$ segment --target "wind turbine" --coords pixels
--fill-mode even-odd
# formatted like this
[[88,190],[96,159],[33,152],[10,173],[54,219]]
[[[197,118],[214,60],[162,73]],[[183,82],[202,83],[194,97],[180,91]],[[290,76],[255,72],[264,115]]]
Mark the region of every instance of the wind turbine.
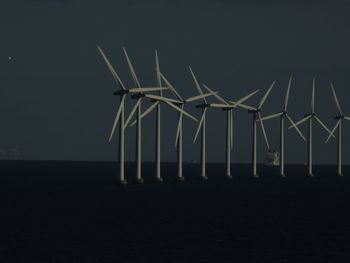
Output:
[[165,88],[147,88],[139,89],[141,88],[127,89],[124,85],[116,71],[113,67],[100,46],[97,47],[100,53],[115,81],[119,90],[115,91],[114,94],[120,96],[120,102],[109,138],[109,143],[112,138],[119,121],[120,119],[119,132],[119,177],[116,178],[116,182],[122,185],[128,184],[126,178],[125,180],[124,157],[125,151],[124,147],[124,143],[125,137],[124,138],[125,122],[124,115],[125,111],[124,104],[125,98],[128,93],[137,93],[143,91],[153,91]]
[[266,100],[274,85],[275,85],[275,81],[274,81],[264,95],[256,108],[239,103],[235,102],[237,106],[248,110],[248,113],[252,113],[253,119],[253,133],[252,154],[252,176],[255,178],[259,178],[259,176],[257,173],[257,131],[257,122],[259,122],[262,130],[267,148],[270,149],[270,148],[263,122],[261,119],[261,114],[260,114],[262,107]]
[[272,119],[279,117],[280,119],[280,174],[281,178],[286,176],[284,170],[284,144],[285,146],[284,137],[284,125],[285,119],[289,121],[290,123],[296,130],[302,139],[306,142],[305,138],[299,129],[295,124],[289,115],[287,110],[292,80],[292,76],[291,78],[290,76],[287,89],[285,96],[284,105],[283,110],[274,114],[261,118],[262,121]]
[[[255,91],[242,98],[236,102],[231,102],[234,104],[229,103],[220,96],[217,94],[213,94],[213,96],[222,104],[211,103],[210,106],[213,107],[220,108],[224,111],[226,111],[226,171],[225,178],[228,179],[232,179],[231,168],[231,152],[233,148],[233,110],[237,108],[237,103],[242,103],[260,91],[258,90]],[[210,92],[213,92],[210,88],[203,84],[202,83],[203,88]]]
[[[168,105],[178,111],[178,121],[176,137],[175,145],[178,149],[177,154],[177,158],[178,170],[176,178],[177,181],[185,181],[182,172],[182,116],[184,115],[197,122],[197,119],[190,114],[185,111],[184,108],[185,103],[191,102],[197,100],[213,95],[213,93],[204,94],[199,96],[196,96],[185,99],[178,93],[174,87],[162,73],[158,70],[159,77],[162,79],[173,94],[178,100],[174,99],[163,97],[151,95],[146,95],[146,97],[150,98],[153,103],[150,107],[141,114],[141,119],[148,115],[156,106],[160,105],[160,103],[164,103]],[[131,125],[132,127],[136,122],[135,120]],[[159,140],[159,137],[156,139]]]
[[290,128],[294,128],[303,123],[307,121],[308,121],[308,168],[307,175],[311,177],[314,177],[313,172],[312,167],[313,169],[312,148],[312,140],[313,140],[312,136],[313,130],[312,132],[313,125],[313,121],[314,119],[320,124],[322,128],[328,132],[330,134],[332,133],[331,132],[327,127],[317,116],[315,112],[315,106],[314,108],[315,102],[315,88],[316,82],[314,78],[313,80],[312,90],[311,99],[311,112],[307,114],[300,120],[293,125],[288,127]]
[[[208,178],[206,174],[206,115],[207,109],[211,106],[207,102],[206,98],[202,98],[203,102],[202,104],[196,105],[196,108],[201,108],[202,112],[200,121],[197,128],[193,142],[194,144],[196,140],[199,133],[200,130],[201,132],[201,150],[200,157],[201,171],[200,175],[197,179],[204,180],[208,180]],[[197,79],[190,66],[189,69],[193,79],[199,95],[203,95],[201,88]]]
[[334,119],[338,120],[326,141],[326,144],[337,129],[338,129],[337,144],[337,175],[339,176],[343,176],[342,169],[342,124],[343,120],[350,120],[350,117],[344,116],[340,106],[339,100],[338,99],[334,88],[332,83],[331,82],[331,87],[333,95],[338,112],[338,116],[334,117]]
[[[148,95],[143,92],[150,91],[157,91],[167,89],[167,88],[158,87],[154,88],[155,87],[147,88],[142,88],[138,79],[136,73],[129,57],[124,46],[123,51],[131,74],[136,88],[134,89],[138,90],[137,94],[130,97],[137,100],[125,124],[126,128],[128,124],[135,112],[137,111],[137,116],[136,139],[136,147],[135,151],[136,157],[136,176],[135,183],[143,183],[144,181],[141,174],[141,155],[142,151],[141,146],[142,146],[141,141],[141,110],[142,98],[150,96],[157,96],[155,95]],[[163,97],[158,96],[161,98]]]

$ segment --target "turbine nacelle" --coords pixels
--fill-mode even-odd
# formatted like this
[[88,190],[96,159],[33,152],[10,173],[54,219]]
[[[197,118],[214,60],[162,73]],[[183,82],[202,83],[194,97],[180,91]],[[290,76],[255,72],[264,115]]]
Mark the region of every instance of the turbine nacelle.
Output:
[[345,116],[341,115],[339,116],[337,116],[332,119],[336,119],[335,120],[345,119]]
[[212,107],[210,105],[212,104],[207,103],[203,103],[195,106],[197,108],[207,108]]

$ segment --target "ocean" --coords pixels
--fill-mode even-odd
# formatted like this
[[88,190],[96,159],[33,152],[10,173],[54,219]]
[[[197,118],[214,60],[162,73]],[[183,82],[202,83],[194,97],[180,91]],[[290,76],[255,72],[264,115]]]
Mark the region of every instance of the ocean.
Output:
[[155,173],[153,163],[143,163],[144,185],[132,184],[135,173],[133,163],[126,163],[126,176],[129,183],[125,186],[119,186],[114,183],[118,163],[106,162],[21,161],[0,161],[0,262],[100,262],[309,262],[350,262],[350,219],[348,211],[350,207],[350,167],[344,166],[344,178],[336,177],[335,165],[315,165],[315,178],[306,177],[306,167],[302,165],[286,165],[286,178],[278,178],[278,168],[259,165],[260,179],[251,178],[249,164],[232,164],[233,180],[224,180],[225,164],[211,163],[207,165],[208,181],[198,181],[199,164],[184,164],[185,183],[175,182],[176,166],[173,162],[162,164],[163,183],[151,182]]

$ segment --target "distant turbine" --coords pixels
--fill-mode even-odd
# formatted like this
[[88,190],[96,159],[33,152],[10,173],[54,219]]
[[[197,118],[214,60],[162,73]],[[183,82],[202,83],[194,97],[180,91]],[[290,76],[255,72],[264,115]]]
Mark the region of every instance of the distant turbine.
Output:
[[287,90],[286,93],[284,102],[284,106],[283,110],[274,114],[261,118],[262,121],[267,120],[275,118],[280,117],[280,175],[281,177],[285,177],[284,166],[285,161],[284,160],[284,122],[286,118],[290,123],[296,130],[302,139],[306,142],[305,138],[301,132],[295,124],[289,115],[287,111],[288,104],[291,85],[292,79],[292,77],[290,77]]
[[260,101],[257,107],[257,108],[252,107],[245,105],[236,102],[236,105],[241,108],[247,109],[248,113],[252,113],[253,117],[253,133],[252,154],[252,175],[255,179],[259,177],[257,173],[257,136],[256,132],[257,128],[257,122],[259,121],[264,137],[267,148],[270,149],[269,143],[268,140],[261,116],[260,112],[262,107],[265,102],[275,83],[275,80],[270,86],[269,88]]
[[[183,119],[182,117],[184,113],[180,112],[179,111],[178,118],[177,130],[176,134],[175,145],[177,148],[177,173],[176,180],[180,182],[184,181],[183,172],[183,150],[182,152],[183,146]],[[164,81],[166,84],[177,98],[177,99],[181,101],[178,105],[183,111],[185,104],[191,102],[206,98],[207,97],[211,96],[215,93],[202,94],[184,99],[176,90],[173,86],[162,73],[160,73],[161,77]]]
[[[231,152],[233,148],[233,110],[237,108],[237,106],[236,105],[232,105],[231,102],[229,103],[217,94],[212,95],[222,104],[212,103],[211,102],[210,107],[214,107],[219,108],[225,111],[227,116],[226,121],[226,171],[225,178],[230,179],[232,179],[231,168]],[[253,92],[242,98],[236,102],[234,103],[242,103],[257,93],[260,90],[257,90]],[[202,85],[203,87],[210,92],[213,92],[210,88],[203,84]]]
[[[202,110],[201,118],[199,123],[197,129],[193,142],[194,144],[196,140],[199,133],[200,130],[201,132],[201,151],[200,155],[201,173],[199,177],[199,179],[203,180],[207,180],[208,178],[206,174],[206,115],[207,109],[211,106],[207,102],[206,98],[202,98],[203,102],[202,104],[196,106],[197,108],[201,108]],[[191,68],[190,66],[189,69],[193,79],[199,95],[203,95],[203,93],[200,86],[198,81]]]
[[[312,93],[311,98],[311,112],[307,114],[300,120],[293,125],[288,127],[291,128],[295,128],[299,125],[307,121],[308,121],[309,125],[308,130],[308,170],[307,175],[311,177],[313,177],[313,170],[312,145],[312,137],[313,119],[314,119],[320,124],[322,128],[328,132],[330,134],[332,133],[331,132],[327,127],[316,115],[314,106],[315,104],[315,79],[313,79]],[[330,135],[333,136],[334,138],[334,135]]]
[[342,171],[342,123],[344,119],[346,120],[350,120],[350,117],[348,117],[344,116],[340,106],[339,100],[338,99],[334,88],[332,83],[331,82],[331,87],[333,95],[338,112],[339,116],[334,117],[334,119],[338,120],[326,141],[326,143],[328,142],[331,137],[334,133],[336,129],[338,129],[337,144],[337,175],[339,176],[343,176]]
[[[178,100],[174,99],[151,95],[145,96],[151,99],[154,103],[146,110],[141,114],[141,119],[148,115],[155,107],[161,103],[164,103],[178,111],[179,116],[178,121],[175,146],[177,146],[178,151],[177,158],[178,170],[176,180],[179,181],[183,181],[184,179],[182,172],[182,116],[184,115],[197,122],[197,119],[190,114],[184,110],[185,103],[190,102],[201,99],[205,97],[211,96],[213,94],[205,94],[202,96],[197,96],[191,97],[187,99],[183,99],[179,94],[174,87],[163,74],[159,70],[159,76],[165,83],[173,94]],[[137,122],[135,121],[130,125],[133,125]]]
[[[160,104],[164,103],[171,107],[179,112],[179,114],[183,114],[188,117],[197,122],[197,119],[190,114],[183,110],[183,107],[179,107],[176,105],[183,105],[183,100],[177,100],[169,98],[163,97],[161,90],[159,96],[155,95],[150,95],[144,94],[144,97],[150,98],[153,104],[141,114],[141,119],[148,115],[153,109],[157,108],[156,129],[156,175],[153,180],[157,182],[162,182],[163,180],[160,175],[160,161],[161,157],[160,146]],[[168,87],[173,93],[178,94],[174,88],[165,78],[161,73],[159,69],[159,63],[157,51],[155,52],[156,62],[156,66],[157,84],[160,88],[161,84],[161,79],[164,78]],[[138,121],[135,121],[130,125],[132,126]]]
[[[119,177],[116,178],[116,182],[123,185],[128,183],[125,178],[124,161],[124,131],[125,127],[124,112],[125,111],[124,104],[126,94],[131,93],[137,93],[145,89],[126,89],[125,85],[124,85],[116,71],[113,67],[101,48],[101,47],[97,46],[100,53],[110,71],[120,90],[114,92],[114,95],[120,95],[120,102],[113,125],[112,130],[109,137],[109,143],[112,138],[119,121],[120,119],[119,132]],[[156,88],[152,90],[159,90],[159,88]],[[149,91],[152,89],[148,88],[147,90]]]
[[144,181],[141,174],[141,152],[142,154],[141,145],[141,108],[142,98],[150,96],[156,96],[154,95],[148,95],[143,92],[150,91],[157,91],[162,90],[167,88],[158,87],[154,88],[155,87],[149,88],[142,88],[136,74],[130,59],[125,48],[123,47],[124,54],[128,64],[129,69],[136,87],[135,90],[138,90],[138,93],[130,97],[137,99],[137,100],[125,124],[126,128],[133,115],[137,110],[137,116],[136,139],[136,176],[135,183],[143,183]]

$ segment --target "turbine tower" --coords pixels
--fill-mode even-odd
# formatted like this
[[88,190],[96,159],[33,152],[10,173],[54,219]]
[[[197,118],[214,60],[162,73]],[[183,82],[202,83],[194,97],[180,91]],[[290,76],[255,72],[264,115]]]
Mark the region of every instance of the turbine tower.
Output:
[[331,82],[331,87],[333,95],[338,112],[338,114],[334,119],[338,120],[326,141],[326,143],[327,143],[336,130],[337,129],[338,129],[337,142],[337,175],[339,176],[343,176],[342,169],[342,124],[343,120],[350,120],[350,117],[344,116],[342,111],[340,105],[339,101],[337,97],[336,92],[334,88],[332,83]]
[[299,125],[307,121],[308,121],[308,168],[307,175],[311,177],[313,177],[314,176],[313,171],[313,157],[312,153],[313,147],[312,143],[313,139],[312,137],[313,133],[313,120],[315,120],[320,124],[322,128],[330,134],[331,134],[331,132],[327,127],[317,116],[315,112],[315,88],[316,82],[314,78],[313,81],[311,99],[311,112],[305,115],[302,119],[295,123],[295,125],[289,126],[289,130],[291,128],[295,128]]
[[115,91],[114,94],[120,96],[120,102],[109,138],[109,143],[112,138],[119,121],[120,119],[119,130],[119,175],[116,179],[116,182],[122,185],[128,184],[126,178],[125,180],[124,157],[125,152],[124,145],[124,131],[126,126],[124,116],[125,111],[124,104],[125,98],[128,93],[137,93],[141,91],[150,91],[159,90],[159,88],[127,89],[121,80],[115,69],[113,67],[100,46],[97,46],[98,49],[109,70],[118,86],[119,90]]
[[270,148],[263,122],[261,119],[261,109],[273,87],[275,85],[275,81],[274,81],[264,95],[260,101],[257,107],[258,108],[250,107],[252,106],[243,105],[240,103],[236,103],[237,106],[248,110],[248,113],[252,113],[253,119],[252,117],[253,123],[253,134],[252,153],[252,176],[255,178],[259,178],[259,176],[257,173],[257,122],[259,122],[263,133],[266,145],[269,151]]
[[[225,178],[228,179],[232,179],[231,168],[231,152],[233,149],[233,110],[237,108],[237,103],[242,103],[257,93],[260,90],[257,90],[253,92],[242,98],[236,102],[231,102],[229,103],[220,96],[216,94],[212,95],[222,104],[211,103],[209,107],[214,107],[219,108],[226,112],[226,171]],[[203,88],[210,92],[213,92],[210,88],[203,84],[202,83]]]
[[305,138],[299,129],[295,124],[291,118],[287,111],[289,98],[292,80],[292,77],[289,78],[288,87],[285,96],[284,105],[283,110],[274,114],[261,118],[262,121],[272,119],[279,117],[280,119],[280,176],[282,177],[286,177],[284,167],[285,162],[284,153],[285,149],[284,144],[285,146],[284,128],[284,124],[285,120],[289,121],[291,125],[295,128],[301,138],[306,142]]

